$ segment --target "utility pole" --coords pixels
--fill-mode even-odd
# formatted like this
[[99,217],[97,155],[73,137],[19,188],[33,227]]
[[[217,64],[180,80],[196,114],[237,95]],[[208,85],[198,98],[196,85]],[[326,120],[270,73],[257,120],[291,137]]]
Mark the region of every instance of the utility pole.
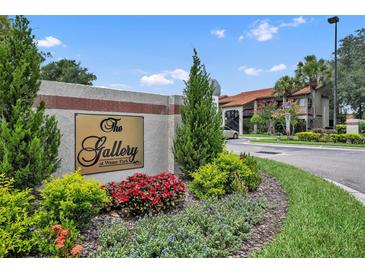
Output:
[[333,129],[336,129],[337,115],[337,24],[339,21],[339,17],[335,16],[334,17],[328,18],[328,23],[331,24],[335,24],[335,50],[334,54],[335,54],[334,74],[333,93]]

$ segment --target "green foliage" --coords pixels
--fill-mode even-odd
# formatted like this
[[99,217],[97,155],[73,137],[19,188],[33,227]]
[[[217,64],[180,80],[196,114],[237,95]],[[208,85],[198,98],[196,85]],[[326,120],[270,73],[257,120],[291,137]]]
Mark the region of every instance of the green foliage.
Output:
[[50,218],[58,223],[62,223],[67,220],[73,221],[81,226],[85,224],[102,209],[109,200],[104,189],[101,188],[101,183],[95,180],[85,180],[85,177],[78,172],[64,175],[62,178],[56,178],[44,183],[44,187],[39,191],[42,198],[40,205],[42,209],[47,212]]
[[195,194],[198,198],[203,199],[218,198],[228,193],[236,192],[243,194],[247,192],[256,190],[262,179],[258,173],[259,171],[257,164],[253,157],[243,154],[241,157],[233,153],[224,152],[219,154],[217,158],[210,164],[205,165],[199,168],[196,172],[192,173],[193,180],[189,185],[190,191]]
[[359,125],[359,129],[360,133],[365,134],[365,120],[361,120]]
[[296,134],[298,138],[298,140],[302,141],[323,142],[343,143],[356,144],[364,144],[365,142],[365,138],[363,135],[359,134],[325,134],[310,132],[301,132]]
[[210,163],[200,167],[197,171],[192,173],[193,181],[189,183],[188,187],[190,191],[200,199],[208,199],[212,197],[220,197],[226,194],[226,183],[228,176],[228,172],[222,172],[220,168],[216,165]]
[[223,151],[223,146],[224,142],[223,131],[221,127],[222,123],[221,113],[215,104],[213,97],[214,86],[209,81],[209,75],[206,71],[204,65],[201,64],[199,58],[194,48],[193,64],[190,71],[189,79],[184,90],[184,105],[181,112],[182,120],[182,126],[177,128],[173,149],[175,158],[181,169],[187,175],[189,175],[203,165],[212,161],[219,153]]
[[260,115],[256,113],[254,113],[250,120],[250,123],[260,125],[265,125],[266,123],[266,122],[263,116]]
[[338,100],[342,106],[349,106],[354,110],[360,119],[365,112],[365,77],[364,79],[365,71],[365,28],[357,30],[355,35],[352,34],[347,36],[341,40],[338,50],[338,87],[337,91],[338,95]]
[[286,130],[286,121],[285,117],[286,113],[290,113],[290,132],[287,132],[288,135],[293,135],[299,119],[298,118],[299,108],[298,104],[292,101],[285,102],[288,107],[287,109],[281,108],[279,108],[273,111],[272,114],[274,121],[280,124],[284,133]]
[[296,135],[300,141],[318,141],[318,143],[321,137],[321,135],[320,133],[308,132],[300,132],[296,134]]
[[74,60],[63,59],[58,61],[50,63],[41,68],[41,79],[44,80],[58,81],[61,82],[74,83],[88,85],[92,85],[92,82],[98,78],[92,73],[88,72],[88,69],[81,67],[81,63]]
[[92,255],[92,257],[101,257],[116,258],[126,257],[130,254],[131,250],[130,241],[130,235],[129,231],[126,226],[122,225],[119,221],[115,223],[109,223],[103,226],[100,230],[98,234],[98,248]]
[[280,78],[279,78],[275,84],[273,92],[273,95],[278,97],[282,97],[284,102],[287,97],[291,95],[295,88],[297,88],[297,84],[294,78],[286,75]]
[[259,174],[260,169],[256,160],[256,158],[250,155],[245,153],[241,153],[240,156],[241,161],[249,168],[249,172],[243,173],[242,173],[241,177],[242,179],[245,183],[248,188],[249,191],[253,191],[257,190],[258,186],[262,182],[262,178]]
[[303,61],[298,62],[297,67],[295,71],[295,77],[297,82],[298,80],[298,85],[308,85],[312,87],[316,87],[318,85],[325,85],[330,80],[331,76],[331,71],[328,65],[324,59],[319,59],[314,55],[305,56]]
[[9,16],[4,15],[0,15],[0,39],[4,37],[6,35],[9,30],[10,26],[10,21],[8,17]]
[[58,147],[60,143],[60,132],[57,126],[57,122],[54,116],[49,116],[44,114],[44,105],[34,111],[29,108],[23,110],[19,102],[13,109],[14,118],[8,123],[5,118],[0,125],[0,171],[15,179],[14,187],[21,189],[29,187],[33,187],[41,183],[44,179],[49,177],[57,168],[59,164],[58,153]]
[[30,190],[19,191],[13,188],[14,180],[6,178],[3,174],[0,174],[0,257],[17,257],[28,256],[37,247],[38,239],[33,232],[38,224],[38,220],[37,217],[32,215],[31,208],[31,203],[34,198],[30,193]]
[[127,228],[120,223],[116,223],[112,225],[108,224],[102,229],[98,240],[99,248],[92,256],[99,257],[166,257],[174,258],[177,257],[221,257],[230,255],[238,249],[243,241],[247,239],[250,226],[262,222],[266,206],[266,202],[259,199],[253,202],[240,195],[232,195],[223,200],[206,202],[203,204],[199,204],[190,206],[183,211],[175,215],[167,215],[147,216],[137,222],[137,226],[134,233],[128,232]]
[[259,125],[260,132],[264,132],[268,134],[271,134],[275,132],[275,127],[274,125],[275,121],[273,115],[274,111],[278,108],[277,103],[276,101],[272,100],[268,101],[259,101],[258,104],[255,114],[253,115],[251,119],[251,123],[255,124],[257,121],[257,125]]
[[339,134],[345,134],[346,132],[346,125],[341,125],[337,124],[336,127],[336,132]]
[[39,78],[40,64],[43,59],[42,54],[38,52],[35,40],[27,18],[17,15],[11,23],[10,28],[6,36],[0,40],[0,119],[0,171],[15,179],[15,187],[22,189],[35,186],[48,177],[57,169],[59,163],[58,154],[58,149],[60,142],[60,134],[55,117],[44,114],[44,103],[41,103],[37,110],[32,110],[35,97],[40,85]]

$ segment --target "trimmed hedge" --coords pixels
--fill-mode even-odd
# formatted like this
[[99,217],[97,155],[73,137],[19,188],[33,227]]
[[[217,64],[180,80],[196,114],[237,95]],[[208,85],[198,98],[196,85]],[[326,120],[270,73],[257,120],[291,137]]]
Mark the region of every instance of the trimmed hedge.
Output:
[[300,141],[321,142],[343,143],[356,144],[365,144],[365,138],[363,135],[359,134],[324,134],[312,132],[301,132],[296,134],[296,135]]

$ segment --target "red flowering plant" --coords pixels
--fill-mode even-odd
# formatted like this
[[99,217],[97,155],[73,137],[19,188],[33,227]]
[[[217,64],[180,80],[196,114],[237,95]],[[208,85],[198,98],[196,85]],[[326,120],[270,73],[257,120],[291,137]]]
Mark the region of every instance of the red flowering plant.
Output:
[[113,206],[119,209],[123,209],[124,213],[132,215],[149,212],[157,212],[162,210],[166,210],[170,208],[175,207],[178,202],[182,200],[187,186],[178,177],[171,173],[163,173],[153,176],[149,176],[145,174],[137,173],[118,183],[113,182],[107,186],[107,192],[112,198]]

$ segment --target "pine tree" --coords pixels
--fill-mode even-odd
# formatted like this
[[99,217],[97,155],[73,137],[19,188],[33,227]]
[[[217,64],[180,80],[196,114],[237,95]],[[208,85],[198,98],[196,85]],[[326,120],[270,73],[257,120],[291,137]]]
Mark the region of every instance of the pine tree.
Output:
[[223,151],[224,140],[222,128],[221,114],[213,100],[214,87],[209,80],[209,75],[206,71],[204,65],[202,65],[195,49],[194,48],[193,63],[190,72],[189,79],[183,92],[184,96],[184,105],[181,112],[182,124],[177,130],[173,148],[175,159],[180,166],[180,169],[188,176],[201,166],[212,161],[218,154]]
[[44,102],[35,110],[33,110],[34,99],[39,88],[40,65],[43,60],[43,56],[38,50],[36,43],[27,19],[22,16],[16,16],[15,20],[11,21],[11,25],[6,35],[0,38],[0,112],[1,116],[0,131],[0,172],[15,179],[15,187],[19,188],[34,187],[50,176],[57,168],[59,163],[58,154],[58,149],[60,142],[60,134],[55,117],[46,115]]

